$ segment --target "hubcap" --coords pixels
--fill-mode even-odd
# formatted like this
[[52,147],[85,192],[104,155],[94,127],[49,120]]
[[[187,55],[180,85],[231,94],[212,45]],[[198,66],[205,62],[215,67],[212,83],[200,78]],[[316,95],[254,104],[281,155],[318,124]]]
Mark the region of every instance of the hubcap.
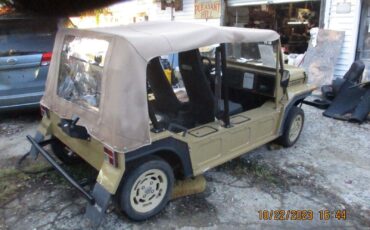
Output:
[[297,115],[294,119],[291,125],[289,132],[289,140],[292,142],[294,142],[298,137],[300,133],[302,127],[303,121],[303,119],[301,115]]
[[132,206],[134,210],[141,213],[145,213],[150,211],[157,207],[161,202],[164,198],[167,190],[168,182],[167,177],[164,172],[158,169],[152,169],[145,172],[138,177],[133,186],[131,190],[130,197],[131,206]]

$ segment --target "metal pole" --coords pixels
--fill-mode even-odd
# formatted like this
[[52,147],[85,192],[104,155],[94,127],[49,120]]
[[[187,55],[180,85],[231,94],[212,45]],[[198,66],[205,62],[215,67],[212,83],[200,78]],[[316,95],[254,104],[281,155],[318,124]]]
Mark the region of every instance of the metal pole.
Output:
[[171,21],[174,21],[174,8],[175,0],[171,1]]

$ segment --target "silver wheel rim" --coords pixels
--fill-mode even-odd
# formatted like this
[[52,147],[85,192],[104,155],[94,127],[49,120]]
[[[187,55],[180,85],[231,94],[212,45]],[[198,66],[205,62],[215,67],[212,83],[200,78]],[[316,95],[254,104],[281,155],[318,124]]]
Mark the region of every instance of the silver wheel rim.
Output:
[[290,142],[294,142],[298,137],[302,128],[303,122],[303,117],[301,115],[297,115],[294,119],[291,125],[289,132],[289,138]]
[[168,181],[167,177],[164,172],[158,169],[152,169],[145,172],[138,177],[135,182],[131,190],[130,196],[130,200],[132,208],[137,212],[144,213],[151,211],[157,207],[161,203],[165,196],[167,189],[168,185]]

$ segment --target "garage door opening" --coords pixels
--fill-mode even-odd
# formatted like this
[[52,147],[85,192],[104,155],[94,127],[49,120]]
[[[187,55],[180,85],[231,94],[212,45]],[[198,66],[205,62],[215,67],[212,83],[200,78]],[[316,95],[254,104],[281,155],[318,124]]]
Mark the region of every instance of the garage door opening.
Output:
[[285,54],[296,53],[300,54],[305,52],[308,46],[308,42],[310,38],[310,29],[314,27],[318,27],[320,18],[321,1],[288,1],[274,0],[266,1],[260,0],[256,1],[242,0],[229,0],[225,18],[225,25],[230,26],[267,29],[271,29],[277,31],[281,36],[282,48],[283,46]]

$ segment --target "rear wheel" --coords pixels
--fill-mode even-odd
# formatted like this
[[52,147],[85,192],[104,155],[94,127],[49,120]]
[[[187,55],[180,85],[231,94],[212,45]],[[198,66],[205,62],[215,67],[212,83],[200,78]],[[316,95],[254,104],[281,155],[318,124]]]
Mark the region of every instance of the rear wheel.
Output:
[[277,142],[285,147],[289,147],[294,145],[299,138],[300,135],[303,128],[304,122],[304,111],[300,108],[295,106],[290,109],[290,110],[285,122],[285,126],[283,131],[283,135],[277,140]]
[[51,143],[51,148],[55,155],[64,163],[68,165],[70,165],[77,164],[82,162],[82,159],[75,153],[63,143],[57,139]]
[[120,207],[130,219],[139,221],[147,219],[159,213],[163,209],[170,199],[174,182],[174,178],[173,171],[170,165],[162,159],[155,157],[139,162],[127,172],[127,176],[123,177],[123,183],[120,189]]

